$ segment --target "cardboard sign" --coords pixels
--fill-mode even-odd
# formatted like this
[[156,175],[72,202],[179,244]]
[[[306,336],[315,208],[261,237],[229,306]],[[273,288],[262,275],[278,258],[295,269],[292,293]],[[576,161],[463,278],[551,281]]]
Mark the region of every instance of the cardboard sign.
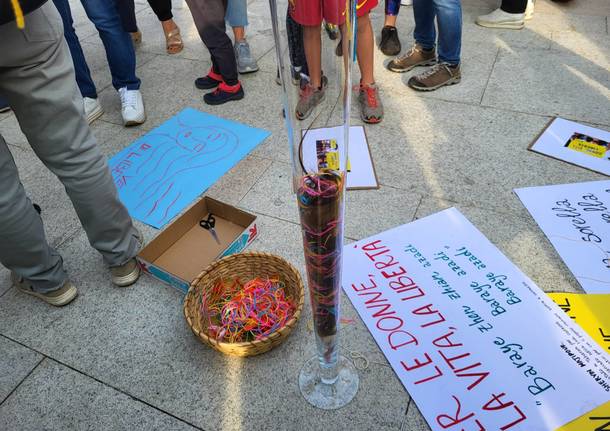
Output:
[[[323,168],[336,168],[338,162],[343,159],[344,150],[343,141],[343,126],[313,129],[303,132],[304,136],[302,148],[303,163],[308,172],[316,172]],[[363,126],[350,126],[349,146],[348,150],[349,154],[347,170],[348,170],[346,187],[351,190],[356,189],[375,189],[379,187],[365,132]],[[341,165],[341,169],[347,168]]]
[[[559,307],[594,339],[604,351],[610,352],[610,295],[594,294],[553,293],[548,294]],[[610,430],[610,402],[601,406],[560,428],[556,431],[599,431]]]
[[121,199],[133,217],[156,228],[162,227],[244,157],[271,133],[264,130],[254,128],[187,108],[158,127],[143,136],[109,160],[110,168]]
[[[478,231],[458,210],[452,208],[346,246],[344,253],[343,287],[350,299],[401,381],[416,403],[434,431],[491,430],[547,431],[556,429],[610,400],[610,357],[547,296]],[[579,363],[574,360],[573,352],[579,352]]]
[[516,193],[585,291],[589,293],[610,293],[610,181],[591,182],[516,189]]
[[610,132],[584,125],[560,118],[555,118],[534,143],[530,146],[531,150],[551,157],[610,176]]

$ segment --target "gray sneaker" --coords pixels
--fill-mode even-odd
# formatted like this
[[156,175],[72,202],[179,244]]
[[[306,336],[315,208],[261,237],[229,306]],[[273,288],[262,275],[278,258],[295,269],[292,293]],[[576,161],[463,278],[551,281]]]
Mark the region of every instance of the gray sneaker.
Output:
[[[139,278],[141,272],[139,266],[135,257],[134,257],[122,265],[110,268],[111,275],[113,284],[119,287],[126,287],[135,283]],[[144,242],[144,238],[142,234],[139,230],[134,228],[136,239],[139,243],[138,249],[140,249]]]
[[238,71],[241,74],[251,73],[259,70],[259,67],[256,61],[252,56],[248,42],[244,40],[245,41],[236,42],[234,47]]
[[66,305],[72,301],[79,294],[76,288],[70,281],[66,281],[63,286],[56,290],[43,293],[34,291],[33,286],[28,282],[13,272],[11,272],[11,279],[13,283],[18,289],[20,291],[24,293],[38,298],[54,306],[60,307]]
[[382,103],[379,96],[379,90],[375,83],[370,85],[360,85],[358,98],[361,109],[361,119],[365,122],[371,124],[379,123],[383,118],[384,112]]
[[299,99],[295,111],[296,117],[300,120],[304,120],[310,115],[314,108],[324,100],[325,96],[325,85],[323,84],[320,89],[316,89],[308,82],[302,86],[299,95]]

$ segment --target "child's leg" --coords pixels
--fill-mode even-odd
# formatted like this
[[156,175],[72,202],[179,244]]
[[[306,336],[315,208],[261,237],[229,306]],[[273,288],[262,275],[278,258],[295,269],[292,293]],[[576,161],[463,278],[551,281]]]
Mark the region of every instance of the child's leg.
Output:
[[303,40],[304,48],[311,84],[315,88],[321,87],[321,38],[320,25],[316,26],[303,26]]
[[238,76],[235,56],[232,44],[230,39],[226,34],[225,21],[226,1],[220,0],[186,0],[188,6],[192,14],[196,26],[202,40],[210,52],[213,61],[214,69],[220,69],[214,71],[220,74],[227,85],[232,86],[238,84]]
[[369,85],[374,83],[374,40],[372,27],[370,19],[369,12],[364,15],[357,18],[357,59],[361,75],[361,83],[364,85]]

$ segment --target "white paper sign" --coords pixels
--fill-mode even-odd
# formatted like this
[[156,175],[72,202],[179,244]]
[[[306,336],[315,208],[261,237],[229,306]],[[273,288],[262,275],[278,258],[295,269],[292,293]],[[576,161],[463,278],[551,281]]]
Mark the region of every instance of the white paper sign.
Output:
[[[349,189],[370,189],[379,187],[376,176],[364,129],[362,126],[350,126],[349,149],[350,170],[347,175],[347,180],[346,187]],[[316,141],[333,139],[337,142],[341,155],[344,155],[343,134],[343,126],[337,126],[337,127],[310,129],[305,136],[303,143],[303,161],[306,169],[311,172],[318,171],[318,164],[316,148]],[[346,169],[342,165],[340,169]]]
[[587,168],[606,175],[610,175],[610,132],[605,131],[560,118],[556,118],[552,122],[532,146],[531,150],[583,167]]
[[523,188],[514,190],[585,291],[589,293],[610,293],[610,180],[581,183]]
[[347,294],[401,381],[416,403],[432,429],[436,431],[551,431],[610,400],[610,357],[548,297],[495,247],[457,210],[452,208],[346,246],[344,253],[343,287]]

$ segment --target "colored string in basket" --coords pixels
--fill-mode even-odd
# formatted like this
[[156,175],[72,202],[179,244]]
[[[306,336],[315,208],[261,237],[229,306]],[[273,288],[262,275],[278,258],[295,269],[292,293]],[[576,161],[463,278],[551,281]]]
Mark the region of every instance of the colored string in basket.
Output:
[[286,296],[284,285],[278,278],[256,278],[243,284],[237,279],[227,283],[223,280],[219,280],[208,292],[202,292],[200,308],[202,318],[207,329],[208,335],[220,341],[236,343],[241,342],[259,340],[268,336],[285,326],[292,317],[296,309],[294,301]]

